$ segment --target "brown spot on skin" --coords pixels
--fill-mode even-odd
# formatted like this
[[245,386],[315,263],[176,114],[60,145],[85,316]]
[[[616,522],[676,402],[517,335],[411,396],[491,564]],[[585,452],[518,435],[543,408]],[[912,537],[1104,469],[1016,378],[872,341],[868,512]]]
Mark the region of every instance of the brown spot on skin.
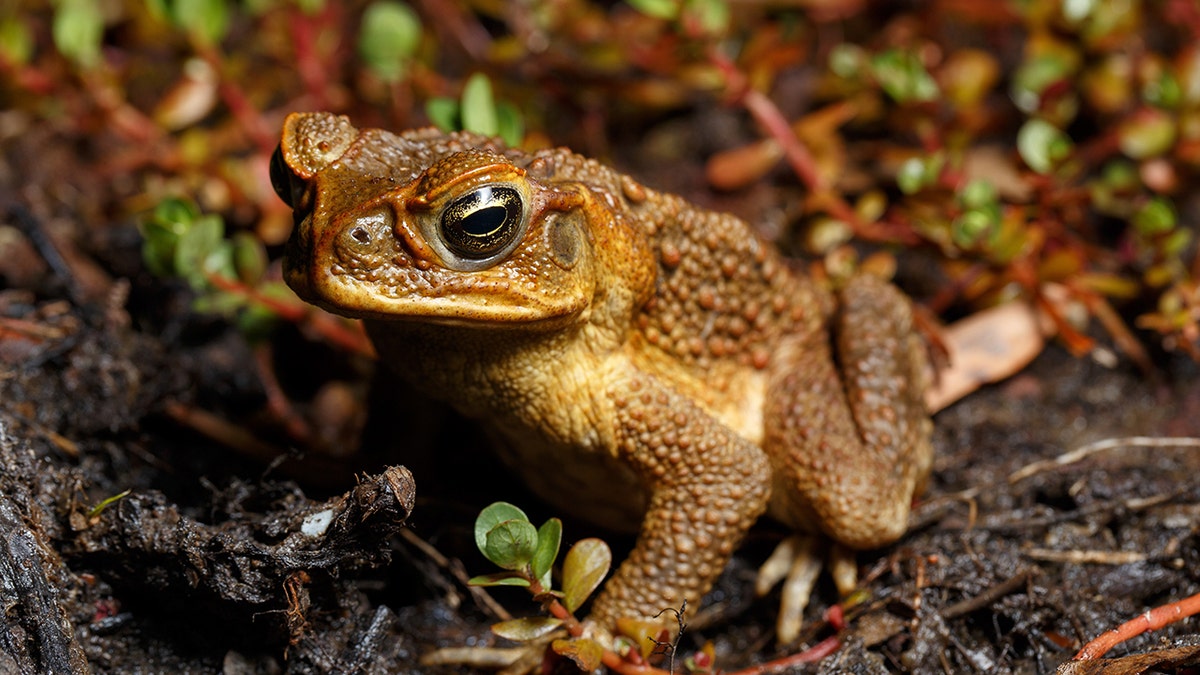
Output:
[[671,242],[664,242],[661,248],[661,260],[664,266],[668,268],[673,268],[678,267],[682,260],[682,255],[678,248]]
[[621,185],[624,196],[634,204],[639,204],[645,202],[648,197],[647,192],[643,186],[628,176],[621,176]]
[[751,352],[751,362],[753,367],[759,370],[765,369],[769,364],[770,356],[766,349],[762,348],[757,348]]

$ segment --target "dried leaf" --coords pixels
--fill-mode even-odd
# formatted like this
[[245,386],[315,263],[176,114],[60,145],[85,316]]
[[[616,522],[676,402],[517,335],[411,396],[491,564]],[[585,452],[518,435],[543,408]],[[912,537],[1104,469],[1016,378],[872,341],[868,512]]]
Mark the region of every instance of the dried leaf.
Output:
[[927,393],[927,404],[931,411],[939,410],[986,383],[993,382],[1008,376],[1025,366],[1042,350],[1044,342],[1036,313],[1026,302],[1014,301],[978,313],[953,324],[944,331],[943,340],[949,356],[950,367],[940,372],[934,386]]
[[515,641],[522,642],[533,641],[548,634],[563,624],[562,620],[552,617],[526,617],[499,622],[491,626],[492,632],[501,637]]
[[593,640],[584,638],[569,640],[565,639],[555,640],[552,644],[552,648],[555,652],[572,660],[583,672],[591,672],[599,668],[604,651],[603,647]]

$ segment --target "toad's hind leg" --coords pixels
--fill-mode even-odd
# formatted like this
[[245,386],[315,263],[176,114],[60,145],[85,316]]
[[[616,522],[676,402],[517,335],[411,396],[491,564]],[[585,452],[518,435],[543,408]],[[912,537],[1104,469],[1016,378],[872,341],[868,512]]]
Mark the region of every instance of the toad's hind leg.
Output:
[[773,463],[774,479],[771,513],[797,529],[821,532],[850,549],[872,548],[890,543],[903,535],[913,496],[922,486],[932,463],[931,426],[923,401],[928,365],[921,339],[913,333],[911,309],[907,299],[886,281],[864,274],[850,280],[842,292],[831,330],[837,347],[836,364],[824,331],[813,331],[787,339],[776,354],[767,399],[764,448]]

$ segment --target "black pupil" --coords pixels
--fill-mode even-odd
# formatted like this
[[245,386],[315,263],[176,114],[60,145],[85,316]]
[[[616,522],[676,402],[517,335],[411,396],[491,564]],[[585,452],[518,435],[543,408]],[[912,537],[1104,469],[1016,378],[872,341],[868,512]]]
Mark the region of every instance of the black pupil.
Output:
[[461,223],[461,227],[466,234],[475,237],[485,236],[500,228],[508,214],[504,206],[497,205],[484,208],[474,212],[464,217]]
[[441,227],[444,243],[456,254],[466,258],[481,259],[497,253],[513,242],[520,232],[523,213],[521,195],[515,188],[504,186],[484,186],[459,198],[446,207],[441,216]]

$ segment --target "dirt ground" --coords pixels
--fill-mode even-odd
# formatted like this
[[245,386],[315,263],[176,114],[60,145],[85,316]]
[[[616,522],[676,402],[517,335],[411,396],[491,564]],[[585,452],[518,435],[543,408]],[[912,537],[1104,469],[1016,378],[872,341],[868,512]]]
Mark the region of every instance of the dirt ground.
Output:
[[[490,571],[474,548],[470,528],[478,509],[497,498],[519,503],[538,521],[551,514],[486,454],[487,439],[442,407],[399,387],[371,363],[314,344],[286,325],[269,342],[250,345],[225,322],[190,312],[186,288],[151,276],[140,266],[138,232],[131,221],[88,226],[105,217],[102,181],[63,200],[53,176],[71,168],[72,152],[37,131],[6,147],[4,212],[0,330],[0,583],[7,612],[0,614],[0,672],[112,673],[457,672],[455,668],[422,668],[417,658],[437,647],[489,645],[493,611],[462,583],[465,576]],[[1200,592],[1200,456],[1197,447],[1124,441],[1061,465],[1043,462],[1104,439],[1200,437],[1200,393],[1193,361],[1161,355],[1154,373],[1140,372],[1123,359],[1076,358],[1053,345],[1027,369],[948,408],[936,417],[937,460],[933,481],[915,512],[911,532],[892,548],[860,554],[864,590],[833,657],[790,672],[1051,673],[1089,639],[1154,607]],[[711,640],[721,669],[731,670],[785,654],[771,639],[776,597],[752,598],[753,571],[783,532],[764,522],[739,554],[679,645],[688,654]],[[289,457],[279,421],[266,412],[262,363],[271,364],[288,396],[298,401],[341,395],[353,411],[340,418],[362,442],[321,456]],[[1108,672],[1195,672],[1200,633],[1194,617],[1121,645],[1111,656],[1154,652],[1152,660]],[[805,645],[832,634],[823,614],[837,599],[827,578],[810,608]],[[495,594],[517,616],[534,608],[519,593]],[[568,518],[566,540],[600,533]],[[303,533],[313,519],[333,522],[320,535]],[[630,541],[609,536],[619,558]]]

